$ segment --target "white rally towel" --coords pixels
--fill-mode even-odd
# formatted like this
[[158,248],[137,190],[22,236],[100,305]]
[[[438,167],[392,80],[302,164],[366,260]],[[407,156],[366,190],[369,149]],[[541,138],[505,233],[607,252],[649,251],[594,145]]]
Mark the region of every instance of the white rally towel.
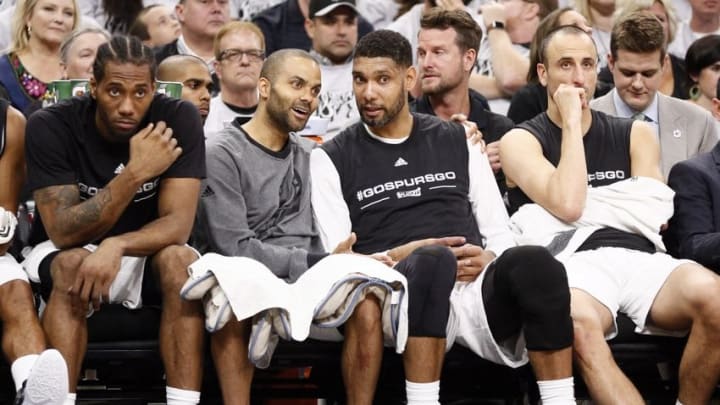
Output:
[[[511,227],[519,245],[539,245],[549,247],[557,245],[558,249],[550,249],[555,256],[561,258],[575,251],[594,231],[603,227],[609,227],[644,236],[654,244],[658,252],[665,252],[665,247],[659,234],[661,226],[667,222],[673,213],[673,190],[659,180],[646,177],[634,177],[606,186],[588,189],[585,207],[581,218],[572,223],[563,222],[537,204],[525,204],[511,218]],[[563,238],[562,244],[557,242]]]
[[204,299],[206,314],[206,327],[210,332],[219,330],[230,317],[230,309],[237,319],[253,318],[253,328],[250,345],[250,360],[259,367],[267,366],[279,338],[303,341],[313,332],[313,338],[322,336],[334,341],[339,335],[331,330],[345,322],[354,309],[366,294],[375,294],[380,300],[382,307],[383,330],[386,344],[394,347],[398,353],[403,353],[407,337],[407,281],[402,274],[373,259],[364,256],[341,254],[327,256],[303,274],[291,285],[276,276],[260,262],[245,257],[229,257],[208,253],[189,266],[190,277],[180,292],[184,299]]

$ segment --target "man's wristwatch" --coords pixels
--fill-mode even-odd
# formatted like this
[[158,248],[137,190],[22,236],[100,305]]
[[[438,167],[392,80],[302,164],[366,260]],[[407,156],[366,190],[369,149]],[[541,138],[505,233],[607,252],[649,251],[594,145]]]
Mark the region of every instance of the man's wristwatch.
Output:
[[487,27],[487,31],[489,32],[495,29],[500,29],[504,30],[505,28],[505,23],[501,21],[495,20]]

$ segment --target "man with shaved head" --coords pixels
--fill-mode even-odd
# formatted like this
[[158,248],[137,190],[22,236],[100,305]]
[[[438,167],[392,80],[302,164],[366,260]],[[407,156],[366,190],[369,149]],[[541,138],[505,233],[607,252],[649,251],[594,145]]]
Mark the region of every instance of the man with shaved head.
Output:
[[209,113],[210,103],[210,96],[213,84],[211,77],[210,71],[204,61],[196,56],[188,55],[175,55],[167,58],[159,64],[157,76],[158,80],[182,83],[182,88],[181,99],[191,102],[199,111],[204,124]]
[[[328,255],[324,250],[314,226],[310,200],[309,169],[310,152],[315,144],[295,134],[304,127],[317,107],[321,84],[319,64],[306,51],[285,48],[269,56],[262,68],[258,85],[259,102],[254,116],[243,124],[237,119],[207,141],[208,173],[202,189],[194,234],[195,244],[201,252],[254,259],[269,268],[277,277],[292,282]],[[214,358],[225,404],[248,403],[254,368],[248,357],[248,346],[251,318],[229,321],[223,328],[213,334],[213,353],[223,354]],[[376,305],[374,295],[359,302],[343,327],[345,338],[362,344],[366,340],[368,327],[374,321],[365,314]],[[353,364],[362,363],[362,352],[346,345],[343,350],[343,360],[352,359]],[[337,245],[333,253],[349,253],[355,236],[348,235],[346,240]],[[355,256],[348,256],[347,260],[357,260]]]

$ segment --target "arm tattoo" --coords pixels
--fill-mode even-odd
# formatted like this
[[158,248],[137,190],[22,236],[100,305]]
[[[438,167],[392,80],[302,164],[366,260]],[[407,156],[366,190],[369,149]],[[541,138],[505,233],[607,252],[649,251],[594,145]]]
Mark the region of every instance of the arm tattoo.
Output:
[[112,199],[111,194],[109,189],[104,189],[92,198],[72,208],[72,224],[77,227],[82,228],[88,225],[95,223],[100,220],[102,212],[105,207]]

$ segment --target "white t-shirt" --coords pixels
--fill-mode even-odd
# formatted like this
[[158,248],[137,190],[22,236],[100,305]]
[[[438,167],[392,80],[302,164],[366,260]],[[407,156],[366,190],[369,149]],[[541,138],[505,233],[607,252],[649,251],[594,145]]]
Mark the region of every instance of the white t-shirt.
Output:
[[237,117],[250,117],[254,114],[244,114],[233,110],[222,101],[222,93],[219,93],[217,96],[212,98],[210,102],[210,109],[203,128],[206,139],[206,142],[216,135],[221,130],[231,125],[232,121]]
[[324,134],[323,139],[328,140],[338,134],[342,129],[355,122],[359,119],[359,115],[356,104],[352,86],[352,61],[339,65],[321,65],[322,88],[318,100],[318,107],[316,111],[313,115],[328,120],[327,132]]
[[674,40],[668,47],[668,52],[684,60],[687,50],[694,41],[708,35],[715,34],[720,34],[720,28],[713,33],[696,33],[690,28],[689,23],[686,21],[679,24]]

